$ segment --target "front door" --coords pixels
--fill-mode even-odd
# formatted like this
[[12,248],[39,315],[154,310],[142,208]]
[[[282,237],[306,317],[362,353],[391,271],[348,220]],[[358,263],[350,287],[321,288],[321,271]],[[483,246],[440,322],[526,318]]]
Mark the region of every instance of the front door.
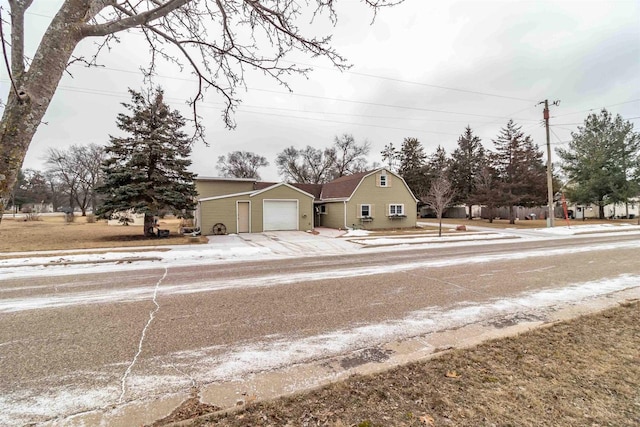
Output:
[[237,202],[237,215],[238,233],[246,233],[250,232],[249,221],[249,212],[250,212],[249,208],[250,202]]

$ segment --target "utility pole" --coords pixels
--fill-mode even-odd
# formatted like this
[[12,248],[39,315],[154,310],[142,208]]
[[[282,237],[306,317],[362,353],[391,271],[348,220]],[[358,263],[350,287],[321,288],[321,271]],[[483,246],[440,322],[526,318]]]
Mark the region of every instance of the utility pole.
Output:
[[[553,189],[553,175],[552,177],[553,168],[551,156],[550,134],[549,125],[549,102],[546,99],[537,105],[544,104],[544,108],[543,115],[545,123],[546,132],[547,154],[547,176],[548,198],[548,212],[547,227],[554,227],[554,220],[555,212],[553,196],[554,196]],[[551,104],[557,106],[561,102],[557,100]]]

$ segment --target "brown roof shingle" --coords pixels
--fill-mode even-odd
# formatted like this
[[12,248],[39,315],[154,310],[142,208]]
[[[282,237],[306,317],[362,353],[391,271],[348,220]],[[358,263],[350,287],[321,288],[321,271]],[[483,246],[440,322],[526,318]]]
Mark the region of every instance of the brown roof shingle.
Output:
[[341,177],[334,180],[323,185],[320,199],[334,199],[347,198],[351,196],[362,179],[372,171],[368,171]]
[[[330,199],[345,199],[351,196],[363,178],[374,171],[367,171],[341,177],[324,184],[290,183],[288,184],[314,196],[316,201]],[[254,190],[262,190],[279,183],[275,182],[264,182],[258,181],[254,183]]]

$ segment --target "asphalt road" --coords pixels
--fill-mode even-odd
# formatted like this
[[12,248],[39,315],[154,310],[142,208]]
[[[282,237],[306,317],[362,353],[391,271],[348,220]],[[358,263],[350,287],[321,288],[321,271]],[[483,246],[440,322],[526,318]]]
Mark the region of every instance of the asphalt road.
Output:
[[[158,267],[135,270],[67,276],[31,277],[0,281],[0,414],[0,423],[12,425],[64,416],[217,381],[227,381],[256,372],[334,355],[344,351],[375,346],[393,337],[409,337],[456,326],[444,313],[454,312],[473,321],[480,315],[473,308],[508,301],[510,311],[536,312],[539,295],[548,295],[539,304],[549,304],[549,292],[558,291],[558,298],[566,298],[572,286],[588,283],[602,283],[604,288],[612,279],[631,280],[639,287],[640,265],[637,248],[638,234],[499,243],[481,246],[464,246],[384,252],[363,250],[350,256],[316,257],[234,263],[213,262],[196,268]],[[576,291],[576,302],[588,296]]]

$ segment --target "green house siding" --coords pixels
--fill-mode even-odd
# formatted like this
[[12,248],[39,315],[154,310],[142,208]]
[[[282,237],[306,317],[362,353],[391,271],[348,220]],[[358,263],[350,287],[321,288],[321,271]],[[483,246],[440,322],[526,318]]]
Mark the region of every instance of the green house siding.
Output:
[[[400,228],[416,227],[417,203],[413,196],[399,177],[387,172],[387,187],[379,187],[379,180],[380,172],[364,178],[347,204],[347,225],[371,229]],[[390,204],[403,205],[404,217],[396,218],[390,217],[389,208]],[[371,220],[360,218],[360,207],[364,204],[371,206]]]
[[[256,185],[252,180],[234,180],[211,178],[196,181],[200,199],[198,215],[199,225],[204,235],[212,234],[214,225],[220,223],[225,225],[227,233],[238,233],[238,202],[249,202],[249,221],[243,221],[243,232],[262,232],[266,230],[311,230],[314,226],[340,229],[350,227],[370,229],[407,228],[416,226],[416,200],[402,179],[397,175],[387,170],[382,169],[368,174],[362,173],[332,181],[323,188],[321,197],[327,198],[317,200],[314,209],[314,199],[312,195],[286,184],[276,184],[263,190],[255,191]],[[361,205],[369,205],[369,218],[361,218]],[[395,211],[390,213],[390,205],[402,206],[402,216]],[[202,200],[214,196],[214,200]]]
[[318,215],[321,224],[316,224],[316,226],[320,226],[330,228],[340,229],[345,228],[344,215],[344,205],[345,207],[343,200],[338,202],[328,202],[324,203],[325,207],[325,213]]
[[250,232],[263,232],[263,209],[265,201],[297,201],[298,230],[309,230],[313,228],[313,197],[286,186],[280,186],[262,192],[224,197],[211,200],[204,200],[200,202],[200,227],[204,235],[211,235],[214,225],[218,223],[224,224],[228,234],[234,234],[238,232],[237,202],[249,202],[250,222]]
[[204,235],[211,235],[213,227],[216,223],[221,223],[225,225],[228,234],[237,233],[237,210],[236,203],[239,201],[249,201],[248,195],[241,195],[243,196],[229,197],[220,199],[201,201],[201,230]]
[[298,230],[306,231],[313,229],[313,197],[305,194],[286,186],[280,186],[257,194],[250,197],[251,202],[251,232],[263,232],[263,209],[265,200],[298,200]]
[[235,194],[254,190],[254,181],[240,181],[226,180],[222,179],[218,180],[211,179],[209,180],[196,180],[196,190],[200,199],[205,198],[221,196],[231,194]]

